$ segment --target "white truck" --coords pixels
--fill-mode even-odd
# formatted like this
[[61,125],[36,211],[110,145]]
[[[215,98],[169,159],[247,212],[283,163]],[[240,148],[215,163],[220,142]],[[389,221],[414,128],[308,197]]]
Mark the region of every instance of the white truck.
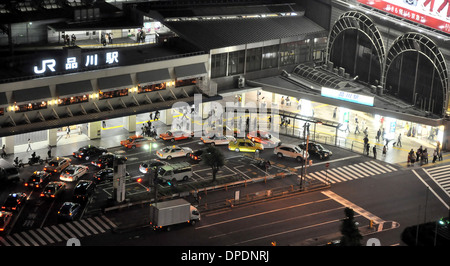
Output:
[[198,210],[187,201],[183,199],[176,199],[173,200],[155,203],[150,206],[150,224],[153,226],[154,230],[165,228],[168,231],[170,231],[171,226],[183,223],[189,223],[193,225],[198,221],[200,221],[200,214]]

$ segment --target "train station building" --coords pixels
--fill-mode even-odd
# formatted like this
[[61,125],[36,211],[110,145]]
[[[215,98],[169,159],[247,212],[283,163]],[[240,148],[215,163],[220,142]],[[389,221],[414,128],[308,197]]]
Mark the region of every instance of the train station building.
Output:
[[[78,130],[89,139],[102,138],[103,121],[119,120],[127,132],[135,132],[144,114],[157,111],[161,113],[161,121],[169,126],[172,122],[171,106],[180,101],[194,104],[195,95],[200,95],[203,104],[239,97],[243,100],[267,101],[282,111],[285,105],[282,101],[288,97],[297,105],[300,116],[293,117],[292,128],[299,128],[308,120],[320,125],[332,120],[335,137],[358,116],[374,122],[370,125],[373,135],[382,126],[393,139],[399,134],[418,139],[418,143],[435,147],[438,141],[444,150],[449,150],[450,124],[448,65],[449,57],[450,21],[445,18],[437,19],[419,7],[399,7],[387,1],[355,1],[310,0],[278,1],[263,0],[209,1],[46,1],[20,1],[0,5],[0,17],[2,22],[0,72],[0,137],[8,153],[15,153],[15,147],[30,138],[54,146],[58,145],[58,135],[68,127]],[[326,107],[319,118],[307,112],[310,102]]]

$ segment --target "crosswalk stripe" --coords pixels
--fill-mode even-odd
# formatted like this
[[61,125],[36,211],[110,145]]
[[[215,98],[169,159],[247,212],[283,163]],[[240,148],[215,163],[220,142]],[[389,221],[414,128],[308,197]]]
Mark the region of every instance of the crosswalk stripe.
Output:
[[362,173],[367,175],[368,176],[376,175],[375,174],[375,173],[368,170],[367,167],[365,167],[359,164],[354,164],[350,166],[353,167]]
[[39,244],[29,235],[27,231],[23,231],[19,233],[24,237],[24,240],[26,240],[34,246],[39,246]]
[[64,239],[60,241],[67,240],[71,237],[66,236],[63,232],[59,231],[61,230],[56,226],[58,225],[54,225],[50,227]]
[[348,179],[349,178],[345,177],[340,176],[343,174],[341,173],[336,169],[330,169],[328,170],[329,174],[330,174],[339,180],[341,181],[339,182],[343,181],[347,181]]
[[345,171],[351,172],[351,173],[359,178],[361,178],[365,177],[364,175],[357,171],[347,166],[343,166],[342,169],[347,170]]
[[363,176],[364,177],[366,177],[371,176],[369,174],[363,171],[359,168],[354,165],[348,165],[349,168],[352,169]]
[[[31,246],[19,235],[21,234],[14,234],[14,237],[18,240],[24,245],[27,246]],[[17,245],[20,246],[20,245],[21,244]]]
[[98,234],[98,232],[92,227],[87,223],[85,219],[79,221],[84,224],[89,230],[95,234]]
[[446,165],[444,166],[434,167],[430,169],[427,169],[423,168],[423,170],[430,178],[436,182],[439,187],[443,190],[450,196],[450,165]]
[[4,244],[2,245],[9,246],[11,245],[2,237],[0,237],[0,242]]
[[380,168],[384,169],[388,172],[392,172],[398,170],[396,169],[395,168],[391,166],[386,164],[384,165],[381,164],[375,161],[371,161],[371,162],[373,165],[377,165]]
[[73,223],[68,223],[66,224],[68,228],[69,227],[72,231],[76,233],[78,237],[84,237],[84,236],[79,230],[74,227],[75,226],[71,224]]
[[59,224],[59,228],[63,230],[64,232],[68,234],[69,238],[77,237],[76,236],[76,235],[68,229],[67,228],[65,225],[61,224]]
[[315,173],[310,173],[309,175],[313,177],[313,178],[318,180],[326,184],[327,183],[329,182],[323,179],[317,175],[316,176],[317,172]]
[[47,234],[40,228],[39,227],[36,231],[42,235],[40,236],[43,236],[47,241],[48,242],[51,244],[54,243],[54,240],[47,235],[49,234]]
[[34,238],[40,242],[40,245],[46,245],[46,243],[34,230],[30,230],[29,232]]
[[91,224],[95,226],[98,230],[101,230],[99,231],[103,233],[106,232],[102,229],[104,228],[102,228],[91,218],[86,219],[89,220]]
[[21,246],[21,244],[19,244],[11,235],[7,237],[7,240],[13,244],[13,245],[17,246]]
[[112,228],[116,228],[118,226],[114,224],[110,219],[103,215],[103,216],[100,217],[105,220],[108,224],[110,224]]
[[103,221],[99,216],[97,216],[93,218],[98,221],[99,226],[103,226],[104,229],[109,230],[110,228],[110,226]]
[[328,175],[328,179],[329,179],[331,183],[335,183],[342,182],[337,178],[328,170],[328,174],[326,175]]
[[362,163],[358,164],[361,167],[367,172],[372,173],[372,175],[374,175],[381,174],[381,173],[372,167],[371,167],[367,165],[367,162]]
[[353,179],[357,179],[360,177],[355,176],[352,172],[348,171],[342,167],[340,167],[339,171],[340,171],[342,172],[348,176],[349,176]]
[[55,234],[52,230],[51,231],[49,227],[44,227],[43,229],[51,235],[56,241],[61,242],[62,240],[62,238],[61,240],[57,234]]
[[85,233],[86,236],[90,236],[92,234],[82,226],[78,221],[74,221],[74,225],[76,226]]
[[368,166],[369,165],[374,169],[376,169],[383,174],[386,173],[391,172],[391,170],[385,168],[380,165],[375,164],[373,161],[369,161],[371,162],[368,162]]

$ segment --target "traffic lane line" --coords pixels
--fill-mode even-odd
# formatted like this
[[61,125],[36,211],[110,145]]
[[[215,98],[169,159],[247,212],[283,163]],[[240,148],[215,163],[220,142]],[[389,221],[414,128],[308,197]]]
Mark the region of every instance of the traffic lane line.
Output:
[[322,214],[339,210],[345,208],[342,206],[335,208],[312,213],[309,213],[301,216],[297,216],[281,220],[273,221],[275,222],[266,223],[237,230],[233,231],[230,231],[226,233],[208,237],[211,239],[226,236],[232,234],[243,232],[245,232],[249,230],[255,229],[267,226],[272,226],[280,223],[287,222],[312,216]]
[[293,205],[285,207],[267,211],[262,212],[244,216],[239,217],[227,220],[224,220],[206,225],[199,226],[195,228],[197,230],[215,226],[233,222],[237,221],[256,217],[268,214],[286,210],[305,206],[312,204],[313,204],[330,200],[330,198],[324,198],[326,199],[321,199],[309,202]]

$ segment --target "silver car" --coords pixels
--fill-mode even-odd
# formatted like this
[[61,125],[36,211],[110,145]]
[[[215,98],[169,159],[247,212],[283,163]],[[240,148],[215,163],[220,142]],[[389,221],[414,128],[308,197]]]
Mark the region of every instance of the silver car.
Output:
[[291,158],[295,158],[298,162],[302,162],[303,161],[309,157],[309,153],[303,150],[296,145],[290,144],[282,144],[274,148],[274,154],[276,154],[278,158],[288,157]]

